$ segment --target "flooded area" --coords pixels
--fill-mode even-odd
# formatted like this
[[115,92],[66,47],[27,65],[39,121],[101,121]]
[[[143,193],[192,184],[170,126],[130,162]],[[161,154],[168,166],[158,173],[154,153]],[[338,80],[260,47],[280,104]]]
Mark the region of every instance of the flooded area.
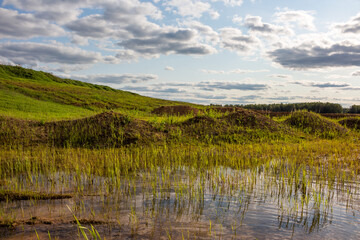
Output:
[[0,218],[4,223],[0,229],[2,239],[45,239],[83,239],[79,226],[85,226],[86,235],[91,236],[89,230],[93,226],[102,238],[111,239],[265,239],[356,239],[360,233],[360,220],[359,216],[360,202],[358,178],[340,180],[337,178],[323,179],[324,168],[317,173],[305,167],[294,164],[289,160],[274,160],[256,166],[239,169],[220,167],[196,168],[188,166],[169,168],[154,168],[120,176],[112,176],[102,177],[91,174],[62,172],[57,171],[50,174],[27,175],[22,174],[3,180],[2,189],[12,189],[63,194],[72,194],[72,198],[66,199],[31,200],[1,201]]

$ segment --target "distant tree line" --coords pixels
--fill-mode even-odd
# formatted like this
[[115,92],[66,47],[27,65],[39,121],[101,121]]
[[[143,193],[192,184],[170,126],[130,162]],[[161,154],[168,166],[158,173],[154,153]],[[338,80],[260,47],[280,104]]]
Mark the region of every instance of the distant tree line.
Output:
[[360,105],[352,105],[349,110],[348,112],[351,113],[360,113]]
[[230,104],[223,105],[219,104],[210,104],[210,106],[215,107],[239,107],[248,109],[265,111],[280,112],[290,112],[298,110],[305,110],[314,112],[319,113],[351,113],[360,114],[360,105],[353,105],[349,108],[343,108],[340,104],[325,102],[327,103],[319,102],[306,102],[302,103],[290,103],[286,104],[282,103],[278,104],[279,103],[269,104],[249,104],[245,105],[235,104],[236,105]]
[[[296,103],[282,104],[284,103],[276,104],[255,104],[241,105],[237,105],[238,107],[242,107],[247,109],[258,110],[266,111],[281,112],[290,112],[298,110],[306,110],[318,113],[343,113],[344,111],[343,107],[339,104],[326,102],[327,103],[317,102],[306,102],[304,103]],[[226,105],[226,106],[230,106],[231,105]]]

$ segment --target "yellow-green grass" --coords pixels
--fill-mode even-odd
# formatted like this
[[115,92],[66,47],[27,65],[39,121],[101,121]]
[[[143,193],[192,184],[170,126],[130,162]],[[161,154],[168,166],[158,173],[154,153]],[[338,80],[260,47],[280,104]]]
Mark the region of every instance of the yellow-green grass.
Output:
[[49,121],[63,119],[72,119],[82,117],[91,116],[97,112],[91,110],[71,105],[67,105],[54,102],[38,100],[34,98],[29,97],[17,92],[0,89],[0,115],[7,116],[15,118],[24,119],[44,121]]
[[[105,111],[113,110],[119,112],[138,111],[139,115],[147,116],[155,108],[164,105],[177,105],[182,104],[193,105],[193,104],[170,101],[148,97],[125,91],[118,90],[105,86],[97,85],[69,79],[64,79],[54,76],[49,73],[12,66],[0,65],[0,88],[2,97],[0,99],[0,106],[7,106],[2,108],[0,114],[4,116],[15,116],[24,119],[44,120],[65,119],[76,117],[76,112],[78,113],[77,117],[89,116],[91,112],[95,113]],[[11,97],[19,98],[18,102],[27,102],[26,105],[18,103],[16,100],[10,101]],[[46,111],[48,116],[43,116]]]

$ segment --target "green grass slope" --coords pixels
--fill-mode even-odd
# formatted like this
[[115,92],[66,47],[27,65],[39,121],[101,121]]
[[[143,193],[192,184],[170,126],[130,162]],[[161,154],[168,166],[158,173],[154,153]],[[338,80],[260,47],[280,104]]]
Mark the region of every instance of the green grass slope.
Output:
[[119,112],[125,113],[130,110],[138,111],[145,114],[150,112],[155,108],[164,105],[172,105],[185,104],[179,102],[169,101],[142,96],[134,93],[118,90],[105,86],[97,85],[69,79],[63,79],[46,72],[32,70],[16,66],[0,65],[0,115],[19,118],[45,121],[77,118],[89,116],[102,112],[112,110]]

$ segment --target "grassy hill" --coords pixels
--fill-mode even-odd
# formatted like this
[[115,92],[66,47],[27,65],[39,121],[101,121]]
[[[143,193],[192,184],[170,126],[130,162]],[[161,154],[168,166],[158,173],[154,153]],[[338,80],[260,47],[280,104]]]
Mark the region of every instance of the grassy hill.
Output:
[[70,119],[90,116],[102,112],[111,110],[122,113],[130,111],[138,111],[146,114],[155,108],[164,105],[172,105],[185,104],[179,102],[169,101],[141,96],[137,94],[125,91],[118,90],[105,86],[97,85],[69,79],[63,79],[55,76],[49,73],[27,69],[17,66],[0,65],[0,115],[18,118],[44,121]]
[[358,118],[354,118],[351,123],[337,120],[331,120],[320,115],[304,111],[296,112],[278,119],[272,118],[264,113],[240,108],[214,108],[186,103],[170,101],[141,96],[140,95],[103,86],[57,77],[49,73],[27,69],[21,67],[0,65],[0,146],[30,146],[41,144],[63,147],[115,147],[133,144],[172,143],[211,144],[234,143],[238,144],[260,142],[297,142],[303,139],[323,138],[330,139],[349,136],[353,139],[357,139],[354,134],[358,135],[357,124]]

